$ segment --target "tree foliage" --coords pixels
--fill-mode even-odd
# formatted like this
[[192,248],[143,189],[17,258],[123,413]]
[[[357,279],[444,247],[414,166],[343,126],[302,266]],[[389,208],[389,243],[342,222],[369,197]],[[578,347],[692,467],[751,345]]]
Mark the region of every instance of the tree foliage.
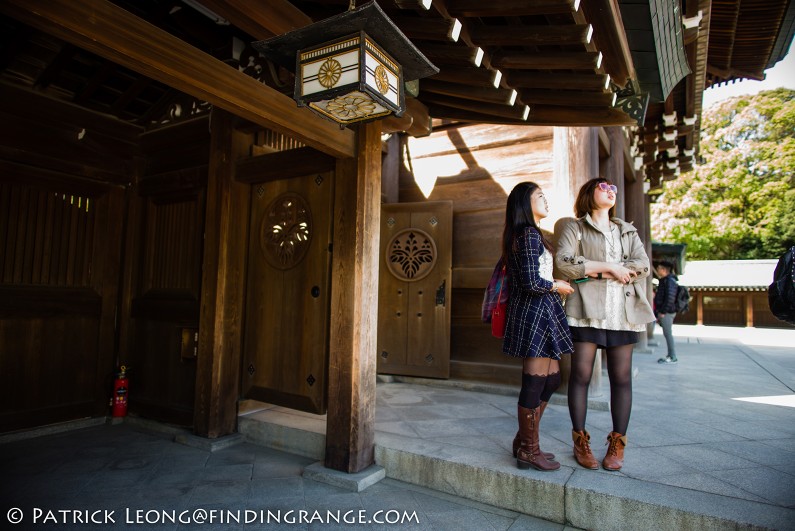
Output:
[[781,88],[751,96],[734,97],[707,109],[702,118],[700,150],[705,163],[665,184],[665,191],[651,207],[652,235],[655,241],[687,244],[688,259],[741,259],[776,258],[795,243],[795,91]]

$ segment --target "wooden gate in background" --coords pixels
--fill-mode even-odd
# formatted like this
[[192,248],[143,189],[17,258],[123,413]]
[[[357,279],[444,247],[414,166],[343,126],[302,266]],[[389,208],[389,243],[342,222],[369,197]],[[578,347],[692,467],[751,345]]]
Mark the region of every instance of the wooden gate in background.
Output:
[[242,390],[245,397],[310,412],[322,414],[326,411],[330,284],[330,263],[334,185],[334,172],[324,172],[252,185],[252,202],[250,219],[244,343],[242,374]]
[[450,305],[452,250],[452,202],[435,202],[387,204],[382,206],[381,221],[381,264],[379,276],[378,372],[383,373],[448,379],[450,366]]

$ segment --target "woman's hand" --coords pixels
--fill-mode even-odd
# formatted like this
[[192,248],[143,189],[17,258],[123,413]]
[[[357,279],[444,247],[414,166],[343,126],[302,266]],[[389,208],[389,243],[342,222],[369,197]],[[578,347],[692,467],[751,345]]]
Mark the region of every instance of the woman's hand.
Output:
[[562,296],[566,296],[571,294],[574,292],[574,288],[566,281],[558,279],[553,279],[557,287],[557,292]]
[[614,279],[624,284],[631,282],[636,277],[637,273],[634,271],[627,268],[620,264],[610,264],[610,268],[608,272]]

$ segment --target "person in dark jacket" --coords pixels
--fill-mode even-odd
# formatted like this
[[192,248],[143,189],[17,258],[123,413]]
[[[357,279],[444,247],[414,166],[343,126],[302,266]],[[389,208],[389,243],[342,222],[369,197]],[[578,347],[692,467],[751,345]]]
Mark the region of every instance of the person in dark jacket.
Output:
[[502,259],[509,275],[510,293],[506,317],[506,327],[503,343],[503,351],[506,355],[523,358],[522,386],[518,402],[518,416],[519,430],[513,444],[513,452],[520,469],[534,468],[545,471],[559,469],[561,464],[552,460],[554,455],[542,452],[539,447],[539,421],[552,394],[561,382],[559,363],[561,354],[569,354],[574,348],[560,297],[573,293],[573,289],[568,282],[552,278],[553,261],[552,246],[539,229],[539,222],[548,215],[548,205],[542,190],[533,182],[524,182],[515,186],[508,197],[504,230],[502,240]]
[[661,261],[655,268],[660,280],[654,299],[654,306],[655,316],[663,331],[667,346],[667,356],[658,360],[658,363],[677,363],[678,361],[676,354],[674,340],[672,332],[672,327],[676,313],[676,302],[678,286],[678,280],[676,276],[673,272],[673,263],[666,261]]

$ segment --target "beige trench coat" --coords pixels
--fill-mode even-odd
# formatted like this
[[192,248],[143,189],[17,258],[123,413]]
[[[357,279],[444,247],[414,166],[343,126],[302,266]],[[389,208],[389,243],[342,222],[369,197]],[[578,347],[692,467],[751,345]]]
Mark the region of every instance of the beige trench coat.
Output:
[[[586,282],[575,284],[573,279],[585,277],[585,265],[589,260],[606,261],[606,254],[603,234],[594,225],[589,214],[579,220],[572,218],[562,219],[555,225],[555,238],[557,245],[555,264],[557,271],[571,282],[574,292],[567,297],[565,305],[566,314],[574,318],[605,319],[606,280],[592,279]],[[646,324],[655,320],[647,295],[647,279],[650,274],[650,262],[634,225],[617,218],[610,218],[620,227],[623,265],[627,268],[636,272],[637,276],[632,282],[624,286],[625,304],[627,319],[631,324]]]

